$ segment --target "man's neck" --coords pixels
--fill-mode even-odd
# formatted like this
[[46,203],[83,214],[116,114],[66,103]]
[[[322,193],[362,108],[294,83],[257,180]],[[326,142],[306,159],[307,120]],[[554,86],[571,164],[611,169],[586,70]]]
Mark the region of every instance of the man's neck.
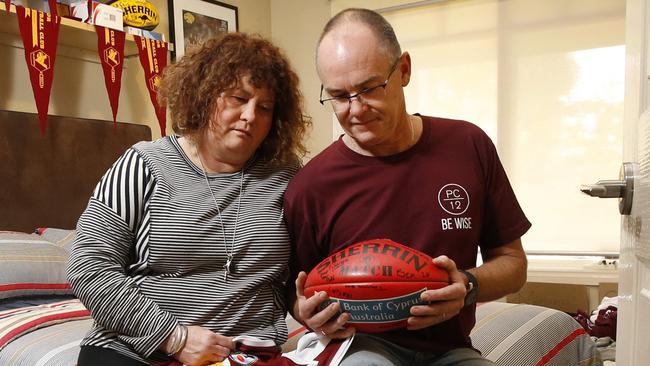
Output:
[[373,156],[377,157],[394,155],[407,150],[416,144],[422,132],[422,121],[420,117],[407,114],[403,123],[401,123],[399,128],[402,133],[391,143],[387,143],[370,146],[366,146],[360,143],[349,135],[345,134],[342,140],[347,147],[359,154],[367,156]]

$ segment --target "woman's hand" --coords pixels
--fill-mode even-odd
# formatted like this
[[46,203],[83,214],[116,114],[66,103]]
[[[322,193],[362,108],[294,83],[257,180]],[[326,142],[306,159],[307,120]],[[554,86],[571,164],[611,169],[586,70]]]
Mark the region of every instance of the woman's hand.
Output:
[[293,307],[294,311],[293,314],[297,321],[302,323],[312,330],[332,338],[348,338],[355,332],[355,328],[345,328],[345,325],[349,319],[349,314],[341,312],[339,303],[332,303],[323,309],[319,311],[319,308],[323,302],[329,299],[328,293],[322,291],[316,293],[308,299],[304,296],[304,287],[307,276],[306,272],[300,272],[295,282],[296,288],[296,300]]
[[185,365],[190,366],[206,365],[223,361],[235,347],[232,337],[228,337],[220,335],[200,326],[188,326],[188,333],[185,345],[174,357]]
[[450,284],[439,289],[433,290],[428,290],[422,293],[421,298],[424,302],[429,302],[429,305],[419,305],[411,307],[411,316],[407,321],[407,329],[414,330],[425,328],[437,324],[441,323],[457,315],[464,306],[464,299],[466,294],[465,277],[462,273],[458,271],[454,261],[443,255],[433,259],[434,263],[448,272],[450,279]]

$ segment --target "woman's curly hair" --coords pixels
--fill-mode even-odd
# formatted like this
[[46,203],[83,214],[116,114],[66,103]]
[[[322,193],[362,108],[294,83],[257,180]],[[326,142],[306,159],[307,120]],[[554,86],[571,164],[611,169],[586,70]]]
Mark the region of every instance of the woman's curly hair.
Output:
[[257,35],[249,35],[242,33],[227,33],[208,41],[199,49],[184,56],[180,61],[166,67],[158,94],[160,102],[169,108],[172,120],[172,127],[175,133],[193,138],[206,129],[216,107],[217,98],[225,91],[239,85],[241,78],[248,75],[253,86],[257,88],[267,88],[273,93],[275,100],[272,125],[268,134],[258,149],[258,156],[275,166],[298,163],[307,152],[302,140],[307,128],[311,126],[311,118],[303,113],[303,99],[299,87],[299,78],[280,49],[267,40]]

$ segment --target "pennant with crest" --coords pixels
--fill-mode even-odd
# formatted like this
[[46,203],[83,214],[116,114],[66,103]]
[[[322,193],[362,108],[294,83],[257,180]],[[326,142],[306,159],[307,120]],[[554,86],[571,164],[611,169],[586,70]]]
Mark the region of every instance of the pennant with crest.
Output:
[[101,26],[95,25],[95,29],[98,39],[98,51],[100,60],[103,70],[105,84],[107,91],[112,112],[113,120],[115,126],[121,87],[121,79],[123,68],[125,37],[125,33]]
[[166,42],[159,41],[134,35],[134,37],[139,53],[139,60],[144,70],[146,86],[149,92],[151,101],[154,107],[161,131],[162,136],[166,136],[166,109],[160,106],[157,99],[157,93],[160,82],[162,78],[162,73],[167,64],[167,59],[168,47]]
[[25,56],[39,117],[41,134],[44,134],[47,124],[47,118],[53,75],[60,23],[60,17],[32,9],[27,9],[21,6],[16,6],[19,27],[24,46]]

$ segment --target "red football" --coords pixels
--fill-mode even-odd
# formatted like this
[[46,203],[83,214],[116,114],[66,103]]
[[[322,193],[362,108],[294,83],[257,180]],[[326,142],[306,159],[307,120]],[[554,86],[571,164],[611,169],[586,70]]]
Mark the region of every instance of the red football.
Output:
[[406,327],[406,321],[410,315],[411,306],[423,303],[420,298],[421,293],[426,290],[444,287],[449,284],[449,277],[447,272],[433,264],[431,257],[421,252],[388,239],[376,239],[361,242],[351,245],[327,257],[309,272],[305,285],[305,296],[309,297],[320,290],[328,293],[331,302],[339,302],[342,311],[350,314],[348,325],[353,326],[360,332],[373,333]]

